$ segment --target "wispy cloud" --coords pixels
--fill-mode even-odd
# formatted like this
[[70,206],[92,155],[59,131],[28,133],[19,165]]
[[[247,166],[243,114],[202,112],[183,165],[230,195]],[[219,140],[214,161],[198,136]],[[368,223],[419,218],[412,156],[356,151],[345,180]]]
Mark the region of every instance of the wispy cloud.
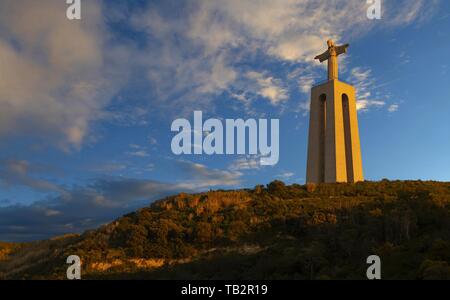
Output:
[[91,165],[86,166],[86,170],[97,173],[105,173],[109,174],[115,172],[123,171],[127,169],[129,167],[128,164],[124,163],[114,162],[106,162],[108,163],[103,163]]
[[256,170],[257,170],[263,167],[260,163],[261,159],[262,158],[258,155],[251,155],[253,156],[248,156],[239,158],[235,160],[230,164],[229,169],[232,171]]
[[[193,1],[193,2],[182,9],[186,13],[172,18],[166,13],[152,7],[134,17],[137,30],[143,30],[158,41],[151,44],[148,53],[156,53],[160,60],[151,62],[149,79],[164,98],[177,101],[177,95],[183,94],[184,107],[195,104],[186,100],[190,98],[196,99],[195,106],[213,108],[213,96],[227,92],[231,98],[238,99],[248,110],[255,88],[248,84],[248,74],[261,73],[250,68],[248,62],[255,57],[270,62],[277,62],[283,64],[296,64],[301,68],[323,68],[312,58],[323,49],[326,41],[329,37],[339,41],[343,36],[355,38],[369,32],[376,23],[367,19],[366,15],[367,5],[365,1],[319,1],[315,0],[227,1]],[[259,86],[258,95],[267,99],[273,104],[279,104],[288,100],[290,93],[289,88],[284,84],[284,79],[266,70],[262,77],[257,80]],[[391,15],[391,10],[386,10],[384,17],[391,20],[393,15],[397,21],[387,22],[387,26],[401,26],[410,24],[411,20],[423,17],[419,8],[425,8],[427,1],[417,1],[413,14],[408,8],[403,0],[395,3],[403,9],[397,9]],[[300,89],[304,92],[310,88],[313,79],[305,76],[300,82]],[[386,1],[386,7],[393,7],[393,1]],[[180,45],[186,45],[190,50],[180,49]]]
[[147,157],[151,155],[146,151],[144,150],[136,150],[138,151],[134,151],[128,152],[128,155],[138,157]]
[[[67,7],[64,1],[43,0],[38,3],[34,1],[5,0],[0,3],[0,58],[0,68],[7,76],[0,76],[0,135],[23,134],[33,135],[51,141],[66,150],[80,147],[89,134],[91,123],[105,117],[104,109],[121,84],[120,73],[122,69],[119,62],[123,59],[115,47],[105,45],[106,30],[102,22],[102,9],[99,1],[91,1],[84,3],[84,22],[69,22],[63,13]],[[121,78],[127,73],[123,71]]]
[[378,108],[383,107],[387,104],[383,101],[377,100],[358,100],[357,103],[357,110],[360,111],[366,112],[370,110],[372,108]]
[[277,105],[284,101],[286,101],[289,97],[287,89],[282,86],[282,81],[280,80],[259,72],[251,71],[246,74],[247,78],[254,81],[256,84],[254,92],[258,95],[269,100],[272,105]]
[[[214,109],[215,97],[227,92],[246,100],[246,90],[235,93],[248,81],[247,75],[255,59],[269,63],[320,67],[313,59],[314,55],[323,50],[325,40],[331,37],[339,41],[344,36],[354,38],[368,33],[376,22],[366,20],[366,1],[329,0],[243,0],[213,1],[199,0],[182,2],[172,1],[178,12],[169,12],[163,9],[166,5],[148,4],[144,9],[125,4],[117,5],[100,1],[88,1],[83,4],[84,17],[82,22],[69,22],[63,13],[67,7],[64,1],[43,0],[39,1],[5,0],[0,3],[0,57],[0,68],[6,76],[0,77],[0,136],[25,134],[47,140],[68,151],[80,148],[90,137],[94,122],[109,120],[123,124],[146,124],[145,116],[149,113],[145,108],[134,110],[123,109],[120,114],[107,109],[114,97],[128,84],[132,74],[142,74],[147,83],[152,110],[167,108],[169,112],[178,113],[183,110],[192,111],[192,107]],[[440,2],[419,0],[413,2],[402,0],[385,2],[384,26],[402,26],[429,18]],[[283,81],[285,76],[267,73],[257,80],[259,95],[276,104],[286,101],[290,94]],[[117,22],[143,39],[138,41],[123,37],[108,24]],[[301,91],[308,90],[312,78],[304,78]]]
[[387,22],[387,26],[403,26],[408,25],[414,22],[418,22],[419,24],[430,18],[436,11],[439,7],[441,0],[419,0],[411,2],[412,1],[403,1],[389,0],[385,2],[385,9]]
[[397,104],[393,104],[389,106],[388,111],[392,113],[398,111],[399,107],[399,105]]
[[373,108],[378,108],[382,107],[386,105],[386,101],[379,99],[372,99],[372,89],[375,88],[376,81],[372,76],[372,72],[370,68],[365,68],[356,67],[351,70],[351,80],[355,85],[357,92],[357,110],[361,112],[366,112]]
[[200,164],[182,160],[176,162],[181,169],[180,171],[187,173],[189,179],[185,180],[178,185],[189,189],[208,188],[220,186],[235,186],[241,184],[241,179],[242,173],[236,171],[232,171],[208,168],[206,165]]
[[126,154],[130,156],[145,158],[143,157],[149,157],[150,155],[150,154],[146,148],[142,146],[135,144],[131,144],[130,146],[129,144],[130,152],[129,150]]
[[294,175],[295,177],[295,173],[291,172],[284,172],[282,173],[277,175],[277,177],[284,180],[288,180],[292,178]]
[[58,185],[46,180],[36,177],[40,173],[44,172],[48,173],[52,171],[44,166],[36,165],[24,160],[4,160],[0,162],[0,185],[7,186],[21,186],[33,189],[34,190],[44,192],[56,192],[63,193],[64,189]]

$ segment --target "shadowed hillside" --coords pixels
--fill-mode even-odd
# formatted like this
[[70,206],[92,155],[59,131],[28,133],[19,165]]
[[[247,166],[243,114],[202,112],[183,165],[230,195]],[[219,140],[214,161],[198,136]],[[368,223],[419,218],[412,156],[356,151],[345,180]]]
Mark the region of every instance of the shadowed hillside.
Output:
[[385,180],[378,183],[336,184],[314,186],[286,185],[279,181],[250,190],[209,192],[195,195],[182,194],[157,201],[148,207],[127,215],[97,230],[40,242],[21,244],[0,244],[0,278],[53,278],[64,279],[67,266],[64,262],[69,255],[79,255],[82,260],[82,275],[84,279],[96,278],[111,279],[123,278],[142,279],[366,279],[366,258],[373,254],[380,255],[383,279],[450,279],[450,183],[402,181],[390,182]]

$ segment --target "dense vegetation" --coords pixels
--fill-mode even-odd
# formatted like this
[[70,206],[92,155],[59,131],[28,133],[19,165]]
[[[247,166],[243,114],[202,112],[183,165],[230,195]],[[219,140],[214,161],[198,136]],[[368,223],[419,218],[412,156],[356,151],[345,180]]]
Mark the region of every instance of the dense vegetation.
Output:
[[[354,184],[300,185],[287,186],[278,180],[266,186],[258,186],[251,190],[210,192],[194,195],[182,194],[157,201],[148,207],[127,215],[97,230],[47,241],[10,246],[0,244],[0,278],[64,278],[66,267],[65,260],[68,255],[78,254],[83,262],[83,278],[216,279],[365,279],[367,256],[374,254],[380,255],[383,279],[450,279],[450,183],[411,181],[385,181]],[[2,250],[12,248],[9,252],[1,256]]]

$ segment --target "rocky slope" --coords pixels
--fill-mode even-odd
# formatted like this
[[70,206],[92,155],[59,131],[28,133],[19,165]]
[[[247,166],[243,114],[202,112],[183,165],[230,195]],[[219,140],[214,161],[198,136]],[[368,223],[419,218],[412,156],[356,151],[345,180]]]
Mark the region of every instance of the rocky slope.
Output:
[[181,194],[158,201],[145,208],[125,216],[99,229],[39,242],[20,244],[0,244],[0,278],[7,279],[21,278],[32,279],[52,278],[64,280],[67,266],[66,259],[69,255],[79,255],[82,261],[82,275],[84,279],[135,279],[365,279],[367,266],[366,258],[374,253],[381,257],[383,279],[450,279],[450,183],[410,181],[380,181],[354,184],[337,184],[313,186],[285,185],[278,181],[249,190],[209,192],[195,195]]

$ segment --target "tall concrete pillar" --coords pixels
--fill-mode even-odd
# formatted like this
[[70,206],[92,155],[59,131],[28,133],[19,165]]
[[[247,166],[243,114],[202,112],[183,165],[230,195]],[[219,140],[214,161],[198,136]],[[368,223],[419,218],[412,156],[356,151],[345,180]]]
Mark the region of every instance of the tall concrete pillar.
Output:
[[325,183],[348,182],[352,183],[364,180],[361,154],[355,91],[354,87],[336,79],[314,87],[312,88],[311,99],[310,121],[308,151],[307,172],[307,183]]

